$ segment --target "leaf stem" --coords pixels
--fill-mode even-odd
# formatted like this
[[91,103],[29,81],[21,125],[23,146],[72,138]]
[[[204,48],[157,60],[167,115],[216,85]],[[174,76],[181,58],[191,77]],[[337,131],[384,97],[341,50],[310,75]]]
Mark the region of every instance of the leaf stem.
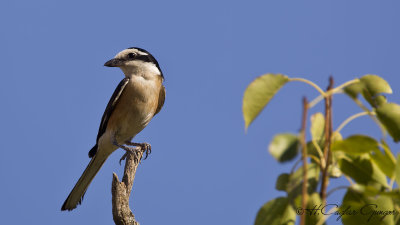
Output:
[[307,155],[316,162],[320,168],[322,168],[321,165],[320,158],[319,158],[316,156],[309,154],[311,155]]
[[338,209],[334,207],[332,207],[329,211],[325,213],[325,215],[321,217],[318,221],[316,225],[323,225],[327,219],[328,220],[332,215],[336,215],[333,213]]
[[[352,84],[359,82],[359,80],[358,78],[346,82],[331,90],[326,92],[325,95],[329,96],[335,94],[336,94],[341,92],[343,88]],[[309,103],[309,108],[311,108],[313,107],[322,100],[324,99],[324,95],[319,95]]]
[[293,174],[294,173],[296,168],[297,168],[297,165],[303,160],[301,158],[297,160],[291,169],[290,175],[291,174]]
[[389,186],[389,190],[392,191],[394,182],[395,180],[395,178],[391,178]]
[[355,184],[354,183],[351,178],[346,175],[343,176],[347,179],[351,186]]
[[320,158],[321,158],[321,162],[325,162],[323,160],[323,153],[319,145],[316,140],[312,140],[312,143],[316,149]]
[[368,115],[370,115],[371,119],[380,127],[383,137],[386,137],[386,131],[382,124],[380,123],[378,119],[373,115],[376,115],[372,112],[364,105],[362,103],[359,99],[356,99],[352,98],[355,103],[362,109],[366,112],[368,112]]
[[344,83],[333,89],[332,90],[326,94],[335,93],[344,88],[352,84],[357,83],[360,81],[357,77],[356,79],[351,80]]
[[310,85],[316,89],[322,96],[325,96],[326,94],[320,87],[313,82],[309,80],[302,78],[290,78],[289,81],[298,81],[306,83]]
[[332,193],[338,190],[342,189],[346,189],[349,187],[347,186],[340,186],[336,187],[331,190],[327,193],[327,196],[331,195]]
[[309,108],[312,108],[322,100],[326,97],[322,96],[324,95],[320,95],[318,96],[312,100],[309,104]]
[[[369,115],[371,113],[368,112],[362,112],[355,114],[349,117],[344,121],[342,122],[335,132],[341,133],[339,132],[349,123],[353,120],[357,118],[362,116]],[[373,114],[374,114],[372,111],[371,114]]]

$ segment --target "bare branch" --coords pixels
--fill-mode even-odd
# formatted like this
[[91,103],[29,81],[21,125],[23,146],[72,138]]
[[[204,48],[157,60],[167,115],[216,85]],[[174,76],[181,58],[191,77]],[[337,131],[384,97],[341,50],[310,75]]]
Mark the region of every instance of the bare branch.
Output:
[[[301,135],[300,140],[302,148],[302,152],[303,170],[303,174],[302,195],[302,209],[305,209],[307,205],[308,199],[308,195],[307,188],[308,184],[307,171],[308,170],[307,165],[307,155],[306,132],[306,127],[308,108],[308,102],[306,97],[304,97],[303,100],[303,110],[301,128]],[[306,219],[306,212],[301,215],[300,225],[305,225]]]
[[124,174],[121,183],[119,180],[117,175],[113,172],[112,189],[112,208],[113,218],[116,225],[140,225],[135,219],[134,215],[131,210],[129,206],[129,199],[131,192],[135,176],[136,170],[143,155],[143,151],[140,147],[136,147],[136,151],[132,153],[127,152],[127,156],[125,165]]
[[[325,139],[324,152],[325,166],[323,169],[322,174],[322,178],[320,194],[323,205],[324,204],[326,200],[326,193],[329,180],[329,177],[328,170],[331,163],[331,154],[330,150],[331,146],[332,130],[332,95],[330,95],[325,97]],[[333,77],[329,77],[329,85],[327,89],[328,92],[332,89],[334,84]]]

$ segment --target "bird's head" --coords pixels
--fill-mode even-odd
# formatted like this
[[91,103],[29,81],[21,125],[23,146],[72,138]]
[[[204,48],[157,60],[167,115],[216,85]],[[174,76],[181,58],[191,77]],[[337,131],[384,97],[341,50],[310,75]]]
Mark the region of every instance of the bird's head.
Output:
[[119,67],[123,71],[126,76],[139,75],[158,75],[163,77],[163,75],[159,65],[156,59],[147,51],[143,49],[135,47],[131,47],[120,52],[112,59],[106,62],[103,66],[112,67]]

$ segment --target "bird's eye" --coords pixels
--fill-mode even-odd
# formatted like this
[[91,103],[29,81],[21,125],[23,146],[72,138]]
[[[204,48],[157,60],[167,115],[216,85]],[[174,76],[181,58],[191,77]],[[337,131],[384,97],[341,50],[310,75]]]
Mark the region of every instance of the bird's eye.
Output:
[[135,53],[130,53],[126,56],[130,59],[134,59],[136,55]]

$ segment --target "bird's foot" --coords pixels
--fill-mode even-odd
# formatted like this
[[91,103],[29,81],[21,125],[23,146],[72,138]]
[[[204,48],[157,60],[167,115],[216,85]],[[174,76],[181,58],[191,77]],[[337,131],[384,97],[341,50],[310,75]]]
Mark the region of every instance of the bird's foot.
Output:
[[137,146],[141,148],[141,152],[142,150],[145,154],[145,158],[143,159],[147,159],[148,156],[151,152],[151,145],[148,143],[139,143],[129,142],[129,141],[124,144],[132,146]]
[[136,158],[137,156],[137,152],[140,151],[141,151],[141,149],[129,147],[128,146],[120,145],[119,147],[124,150],[126,151],[124,155],[120,158],[119,163],[121,166],[121,161],[125,160],[127,158],[128,154],[134,154]]

